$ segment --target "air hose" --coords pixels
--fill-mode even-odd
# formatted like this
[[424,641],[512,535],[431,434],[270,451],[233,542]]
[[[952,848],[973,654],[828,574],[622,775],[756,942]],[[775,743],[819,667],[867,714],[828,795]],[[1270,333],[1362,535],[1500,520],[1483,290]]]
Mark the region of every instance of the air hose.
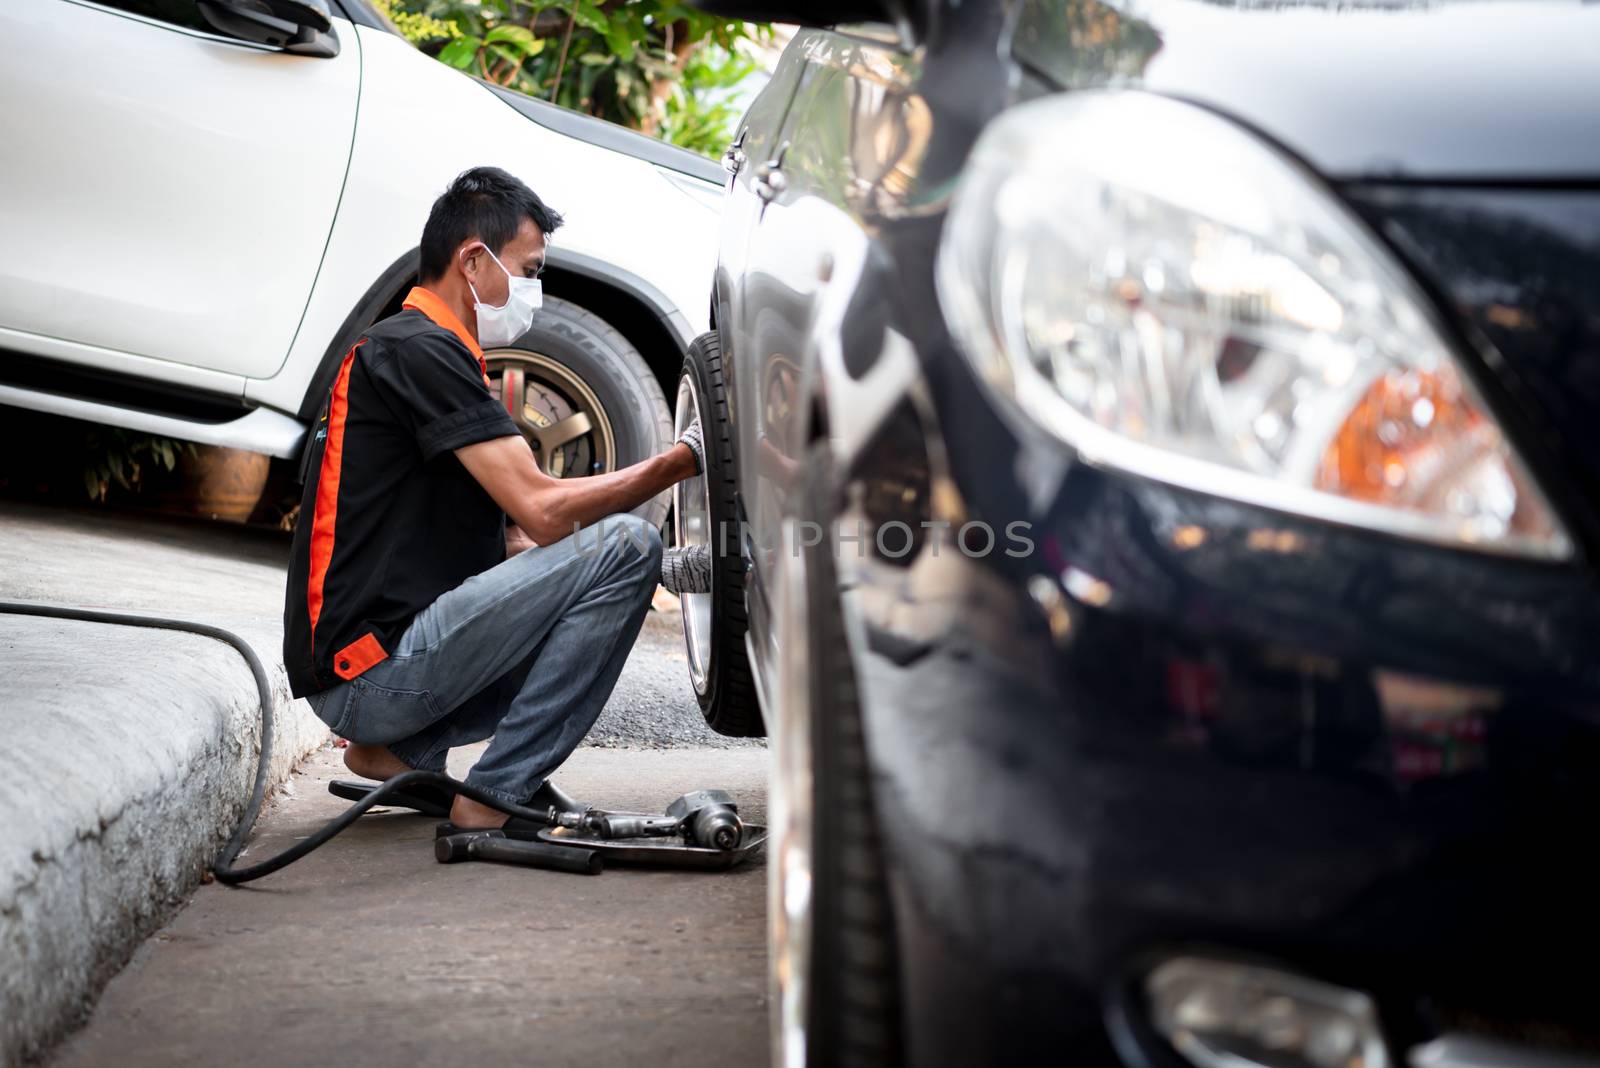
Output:
[[273,735],[273,694],[265,667],[250,645],[241,637],[223,628],[182,620],[39,603],[0,601],[0,613],[188,632],[221,641],[234,647],[248,663],[258,690],[262,726],[257,766],[250,797],[238,826],[212,866],[217,881],[231,885],[249,882],[277,871],[313,852],[352,825],[359,817],[391,796],[423,784],[441,787],[508,814],[538,823],[551,823],[550,813],[511,804],[443,773],[413,770],[390,778],[357,803],[327,823],[314,834],[269,859],[243,868],[233,866],[260,812],[266,790]]

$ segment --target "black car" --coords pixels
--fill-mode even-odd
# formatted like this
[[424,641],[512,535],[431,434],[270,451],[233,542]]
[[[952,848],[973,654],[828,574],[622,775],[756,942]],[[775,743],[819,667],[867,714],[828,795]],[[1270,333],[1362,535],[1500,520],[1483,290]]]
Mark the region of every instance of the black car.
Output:
[[1600,893],[1590,867],[1600,833],[1600,246],[1600,5],[1569,3],[942,2],[771,7],[753,1],[714,8],[835,26],[800,30],[732,145],[712,331],[693,346],[676,399],[680,426],[698,413],[716,446],[706,477],[679,488],[675,536],[715,547],[715,590],[684,603],[691,671],[709,723],[728,734],[772,734],[775,764],[771,913],[776,1057],[785,1065],[1089,1064],[1362,1068],[1589,1063],[1600,1057]]

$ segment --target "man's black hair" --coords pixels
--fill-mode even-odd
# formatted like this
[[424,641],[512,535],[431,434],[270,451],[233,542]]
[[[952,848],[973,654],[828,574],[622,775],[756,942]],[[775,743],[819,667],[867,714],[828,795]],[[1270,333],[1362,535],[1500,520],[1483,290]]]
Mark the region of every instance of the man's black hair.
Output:
[[436,280],[445,273],[458,246],[472,237],[482,240],[496,255],[516,236],[523,219],[531,219],[547,237],[563,224],[563,216],[546,205],[524,182],[499,167],[481,166],[462,172],[433,204],[421,238],[419,273],[422,282]]

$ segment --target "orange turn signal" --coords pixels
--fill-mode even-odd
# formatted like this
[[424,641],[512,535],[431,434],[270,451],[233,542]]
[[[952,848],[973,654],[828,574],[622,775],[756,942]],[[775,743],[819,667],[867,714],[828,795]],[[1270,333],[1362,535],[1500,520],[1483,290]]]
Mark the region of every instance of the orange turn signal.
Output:
[[1316,488],[1353,499],[1480,522],[1490,516],[1498,519],[1506,533],[1545,534],[1552,529],[1547,511],[1536,504],[1518,472],[1496,423],[1474,402],[1454,370],[1447,366],[1433,371],[1395,370],[1375,379],[1326,447],[1317,471]]

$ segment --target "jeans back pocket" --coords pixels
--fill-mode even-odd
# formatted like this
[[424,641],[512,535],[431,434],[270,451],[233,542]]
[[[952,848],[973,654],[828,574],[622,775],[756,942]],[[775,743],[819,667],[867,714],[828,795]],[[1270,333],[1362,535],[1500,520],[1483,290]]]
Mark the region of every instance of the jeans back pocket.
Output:
[[340,725],[335,732],[357,744],[387,745],[413,735],[440,719],[443,715],[429,691],[393,689],[359,676],[348,683],[350,693]]
[[308,695],[306,699],[315,714],[333,733],[341,735],[347,715],[351,684],[346,682],[320,692]]

